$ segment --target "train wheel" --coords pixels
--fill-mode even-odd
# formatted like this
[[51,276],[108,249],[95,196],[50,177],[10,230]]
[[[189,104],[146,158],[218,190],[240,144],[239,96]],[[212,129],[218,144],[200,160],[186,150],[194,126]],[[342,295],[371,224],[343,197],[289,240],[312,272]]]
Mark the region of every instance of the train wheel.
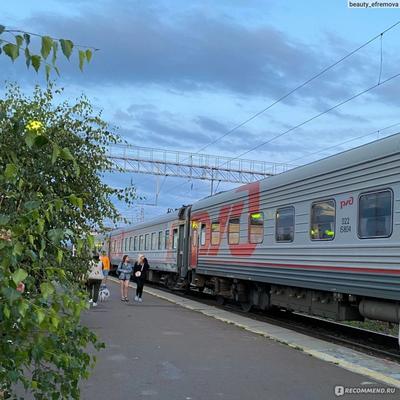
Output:
[[250,311],[252,308],[253,304],[250,302],[242,302],[240,303],[241,309],[245,312],[250,312]]

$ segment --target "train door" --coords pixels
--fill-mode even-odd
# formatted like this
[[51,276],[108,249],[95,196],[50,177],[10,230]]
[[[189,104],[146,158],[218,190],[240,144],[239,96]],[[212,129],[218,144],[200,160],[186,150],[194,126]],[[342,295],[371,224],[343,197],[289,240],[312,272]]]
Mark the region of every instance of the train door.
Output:
[[194,270],[197,266],[198,259],[199,243],[199,227],[197,222],[193,221],[191,225],[191,238],[190,259],[190,268]]
[[177,237],[173,239],[176,241],[177,247],[177,263],[178,271],[181,271],[184,261],[184,224],[180,224],[177,229],[174,229],[174,236],[176,233]]

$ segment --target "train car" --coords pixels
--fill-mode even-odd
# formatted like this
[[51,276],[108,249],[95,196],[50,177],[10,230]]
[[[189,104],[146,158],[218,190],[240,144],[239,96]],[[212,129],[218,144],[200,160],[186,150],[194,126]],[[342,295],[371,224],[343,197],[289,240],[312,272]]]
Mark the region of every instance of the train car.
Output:
[[178,283],[176,277],[182,273],[184,277],[187,272],[188,247],[189,219],[185,212],[187,208],[183,208],[156,219],[119,230],[113,231],[109,237],[110,248],[109,248],[111,264],[114,270],[121,261],[124,254],[127,254],[134,263],[139,254],[145,254],[151,267],[148,278],[152,281],[165,283],[170,287],[174,286]]
[[[193,288],[211,291],[222,301],[229,299],[240,302],[244,309],[278,307],[341,320],[368,318],[398,323],[400,312],[400,133],[392,136],[312,163],[269,178],[200,200],[191,206],[183,207],[168,224],[178,226],[177,240],[182,246],[171,247],[171,264],[174,253],[177,258],[170,270],[161,270],[169,276],[168,281],[177,284],[177,288]],[[134,229],[157,233],[164,220],[171,215]],[[126,233],[120,232],[117,240],[123,241]],[[153,258],[153,251],[148,248],[145,252]],[[154,253],[156,265],[158,256]]]

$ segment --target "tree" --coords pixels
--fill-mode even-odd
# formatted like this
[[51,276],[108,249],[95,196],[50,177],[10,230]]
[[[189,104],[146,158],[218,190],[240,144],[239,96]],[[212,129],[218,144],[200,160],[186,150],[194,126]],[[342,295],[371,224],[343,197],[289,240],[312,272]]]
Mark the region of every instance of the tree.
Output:
[[[59,92],[50,85],[45,89],[36,88],[31,98],[23,95],[17,86],[10,86],[5,98],[0,101],[0,384],[7,395],[16,399],[15,386],[21,384],[38,399],[79,398],[79,380],[87,377],[94,358],[86,352],[88,346],[101,347],[95,335],[79,323],[81,313],[88,306],[82,279],[88,268],[91,255],[89,250],[94,247],[93,231],[103,230],[105,218],[115,222],[120,216],[112,203],[113,195],[128,201],[134,197],[134,189],[130,188],[127,192],[114,190],[102,182],[101,175],[114,169],[106,154],[107,145],[120,141],[118,137],[109,131],[106,123],[94,112],[88,99],[81,97],[74,105],[58,101]],[[22,294],[21,281],[26,287]]]
[[[68,61],[73,53],[74,48],[78,48],[79,67],[82,72],[85,62],[90,62],[92,58],[93,52],[99,50],[95,48],[87,46],[75,45],[70,39],[58,39],[45,35],[41,35],[16,29],[7,29],[6,26],[0,24],[0,53],[9,57],[14,62],[23,52],[27,68],[31,66],[38,72],[40,68],[44,66],[47,82],[53,69],[58,76],[60,74],[57,64],[57,59],[59,48],[61,48],[62,53]],[[39,41],[40,53],[33,53],[31,49],[31,41],[36,38]]]

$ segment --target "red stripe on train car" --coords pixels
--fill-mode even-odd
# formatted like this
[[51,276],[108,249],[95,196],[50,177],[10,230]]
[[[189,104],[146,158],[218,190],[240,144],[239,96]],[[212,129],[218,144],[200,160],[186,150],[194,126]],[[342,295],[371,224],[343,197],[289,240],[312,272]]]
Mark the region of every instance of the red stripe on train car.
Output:
[[324,270],[328,270],[346,272],[359,272],[372,273],[383,274],[400,275],[400,270],[383,269],[369,268],[360,267],[360,268],[336,266],[321,266],[311,265],[289,264],[281,264],[254,262],[247,262],[227,260],[209,261],[207,260],[208,263],[215,264],[221,264],[221,263],[246,265],[251,266],[262,267],[266,266],[267,267],[284,268],[303,269]]

